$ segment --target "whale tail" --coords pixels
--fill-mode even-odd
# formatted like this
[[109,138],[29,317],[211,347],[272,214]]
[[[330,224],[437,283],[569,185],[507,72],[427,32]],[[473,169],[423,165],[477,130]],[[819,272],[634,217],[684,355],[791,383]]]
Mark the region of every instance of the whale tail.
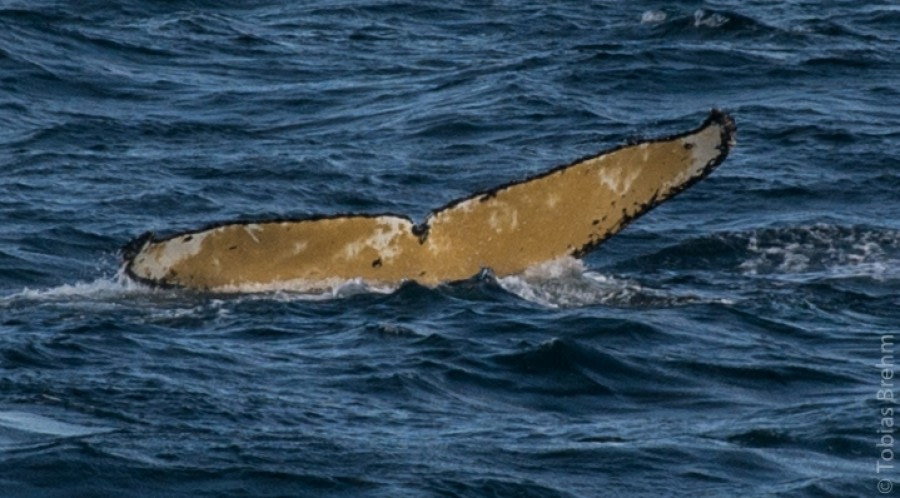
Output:
[[518,273],[536,264],[566,256],[582,256],[646,212],[707,176],[723,161],[734,144],[736,128],[731,116],[714,109],[699,128],[673,136],[630,143],[533,176],[456,200],[431,212],[419,225],[405,216],[352,214],[297,219],[223,223],[158,238],[148,232],[129,243],[122,251],[127,275],[136,280],[156,285],[223,291],[308,290],[327,288],[357,277],[376,284],[395,284],[409,279],[427,285],[468,278],[489,267],[498,277]]

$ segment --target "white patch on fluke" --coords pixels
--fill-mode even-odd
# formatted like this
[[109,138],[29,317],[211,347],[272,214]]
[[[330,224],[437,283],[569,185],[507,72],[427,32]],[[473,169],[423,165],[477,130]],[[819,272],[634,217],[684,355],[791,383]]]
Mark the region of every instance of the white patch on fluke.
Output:
[[621,165],[616,167],[599,168],[597,174],[601,183],[611,191],[620,196],[624,194],[630,190],[634,182],[641,173],[641,169],[636,167],[632,168],[626,173]]
[[381,220],[374,234],[367,238],[350,243],[345,246],[342,255],[346,259],[351,260],[357,256],[361,251],[368,247],[374,249],[382,259],[388,260],[393,258],[399,254],[396,244],[393,243],[395,239],[410,229],[408,221],[393,217],[386,217]]
[[147,251],[142,251],[142,255],[137,258],[135,262],[141,267],[145,278],[156,279],[162,279],[166,276],[170,269],[186,259],[197,255],[201,250],[205,238],[211,234],[222,230],[221,227],[213,230],[177,237],[163,243],[154,245]]
[[382,258],[389,259],[395,257],[398,253],[397,249],[393,242],[396,238],[400,236],[407,227],[403,220],[395,218],[387,218],[387,222],[382,221],[378,231],[369,239],[369,244],[378,251]]
[[504,205],[493,211],[492,211],[488,219],[488,222],[491,229],[498,233],[501,233],[507,230],[514,231],[518,226],[518,212],[514,209]]
[[243,226],[245,231],[257,244],[261,242],[256,235],[256,231],[257,232],[263,229],[259,224],[247,224]]
[[692,159],[691,167],[685,169],[671,181],[664,184],[663,187],[666,190],[671,190],[680,186],[692,179],[700,175],[711,161],[715,160],[718,156],[719,152],[716,146],[721,140],[722,127],[720,126],[711,126],[705,129],[701,132],[681,140],[683,146],[685,145],[689,146]]

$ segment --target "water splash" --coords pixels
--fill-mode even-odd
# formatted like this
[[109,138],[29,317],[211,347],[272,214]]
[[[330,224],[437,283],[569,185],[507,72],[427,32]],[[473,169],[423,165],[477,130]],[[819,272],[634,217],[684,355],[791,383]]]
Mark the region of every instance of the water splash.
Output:
[[20,291],[6,296],[0,296],[0,309],[37,303],[60,304],[79,302],[91,302],[99,305],[105,303],[109,306],[113,306],[117,301],[133,296],[154,293],[153,289],[138,284],[127,278],[122,272],[118,272],[114,277],[103,277],[87,282],[78,282],[71,284],[64,284],[54,287],[42,289],[33,289],[27,287]]
[[713,298],[667,290],[654,289],[631,279],[602,274],[586,269],[583,261],[568,257],[532,267],[521,274],[497,279],[498,284],[505,290],[518,296],[523,299],[551,308],[562,308],[598,305],[629,307],[672,306],[713,302],[732,304],[728,299]]

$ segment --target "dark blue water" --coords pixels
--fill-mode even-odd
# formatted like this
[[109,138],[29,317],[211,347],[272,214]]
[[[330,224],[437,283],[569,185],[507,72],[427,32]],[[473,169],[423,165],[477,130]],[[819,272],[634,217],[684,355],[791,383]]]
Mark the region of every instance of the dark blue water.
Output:
[[[889,392],[894,339],[900,339],[900,10],[895,2],[505,2],[228,2],[113,2],[5,1],[0,9],[0,496],[877,496],[900,477],[893,463]],[[212,295],[142,288],[119,277],[118,248],[143,231],[189,229],[219,220],[355,212],[400,212],[416,217],[469,192],[512,181],[637,137],[663,135],[694,128],[714,105],[731,112],[739,124],[738,147],[711,177],[643,218],[583,260],[538,268],[501,281],[486,274],[452,286],[375,289],[354,281],[327,295]]]

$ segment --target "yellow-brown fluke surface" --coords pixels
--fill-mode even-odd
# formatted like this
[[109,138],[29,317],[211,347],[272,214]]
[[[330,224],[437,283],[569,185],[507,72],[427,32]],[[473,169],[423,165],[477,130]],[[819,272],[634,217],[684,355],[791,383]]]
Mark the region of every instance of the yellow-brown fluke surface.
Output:
[[157,239],[147,233],[124,248],[126,274],[147,283],[215,291],[322,290],[357,277],[376,285],[392,285],[411,279],[427,286],[470,277],[487,267],[500,277],[518,273],[531,266],[565,256],[582,255],[625,227],[630,221],[709,174],[726,157],[734,142],[735,125],[731,117],[715,109],[699,128],[683,134],[619,147],[520,181],[460,199],[432,212],[420,226],[400,215],[343,215],[304,219],[227,223]]

